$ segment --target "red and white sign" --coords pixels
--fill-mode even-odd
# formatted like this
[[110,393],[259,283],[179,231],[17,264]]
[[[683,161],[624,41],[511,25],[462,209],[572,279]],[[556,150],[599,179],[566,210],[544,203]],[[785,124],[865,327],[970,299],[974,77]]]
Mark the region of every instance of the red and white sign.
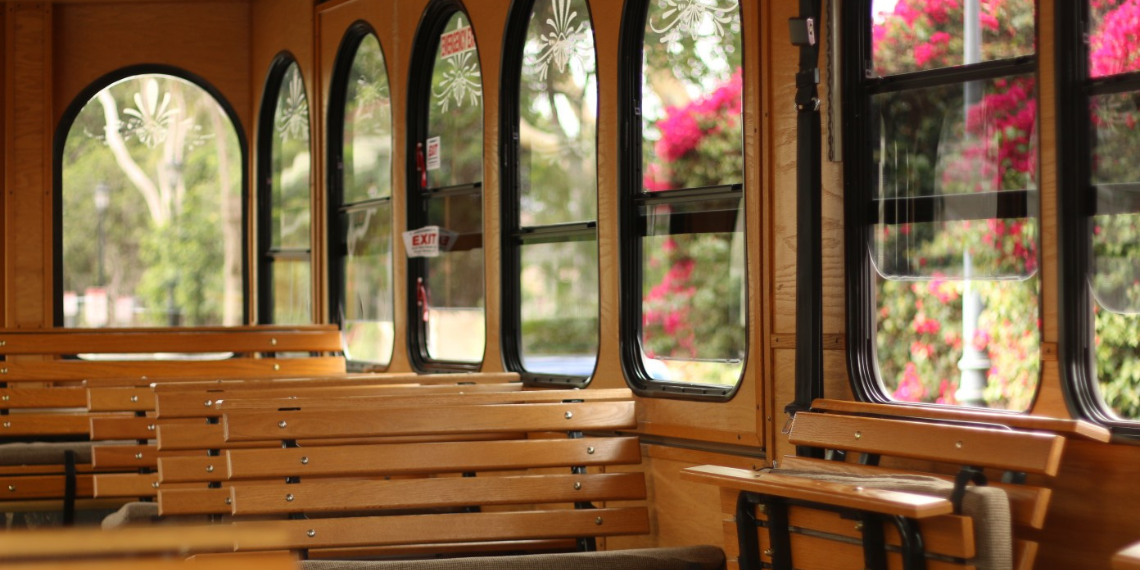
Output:
[[420,229],[403,232],[403,237],[408,258],[423,257],[437,257],[440,253],[449,251],[454,245],[458,234],[436,226],[426,226]]
[[470,25],[451,32],[448,32],[441,35],[440,42],[441,58],[447,58],[468,51],[476,50],[475,39]]
[[427,138],[426,165],[426,169],[429,171],[439,170],[441,166],[441,141],[440,137],[433,137],[428,139]]

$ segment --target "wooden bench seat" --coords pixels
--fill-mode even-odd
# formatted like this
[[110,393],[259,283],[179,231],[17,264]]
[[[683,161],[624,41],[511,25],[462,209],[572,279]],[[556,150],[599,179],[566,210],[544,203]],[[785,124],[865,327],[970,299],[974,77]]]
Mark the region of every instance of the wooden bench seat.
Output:
[[[756,568],[769,563],[774,568],[832,568],[846,560],[854,567],[920,567],[952,569],[996,567],[1032,568],[1037,545],[1027,537],[1043,527],[1051,493],[1046,481],[1058,471],[1066,436],[1100,438],[1099,430],[1072,422],[1064,423],[1018,418],[1024,430],[994,423],[1006,415],[965,410],[958,418],[928,416],[953,415],[957,410],[922,408],[917,417],[902,417],[910,407],[819,400],[810,412],[797,413],[787,440],[801,449],[822,450],[815,455],[781,457],[775,470],[754,471],[712,466],[684,469],[681,478],[721,486],[723,511],[736,522],[725,529],[739,549],[732,567]],[[983,514],[968,516],[971,503],[988,502]],[[1012,539],[1001,545],[1002,528],[1012,528]]]

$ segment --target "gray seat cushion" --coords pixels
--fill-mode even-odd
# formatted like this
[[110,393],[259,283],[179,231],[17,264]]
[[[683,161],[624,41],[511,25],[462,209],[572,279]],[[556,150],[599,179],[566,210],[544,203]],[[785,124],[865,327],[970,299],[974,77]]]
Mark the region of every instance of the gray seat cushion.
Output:
[[532,555],[479,557],[425,560],[365,561],[310,560],[302,563],[303,570],[718,570],[724,568],[725,557],[721,549],[713,546],[695,546],[691,547],[663,548],[580,553],[536,554]]
[[82,441],[80,442],[41,442],[0,444],[0,466],[37,465],[58,465],[63,463],[65,451],[75,451],[77,464],[90,464],[92,460],[92,442]]
[[[975,536],[976,556],[971,562],[979,570],[1013,570],[1013,550],[1012,523],[1008,497],[1004,490],[992,487],[969,485],[962,502],[962,514],[973,519]],[[791,475],[831,482],[947,498],[951,496],[954,484],[939,478],[920,475],[881,475],[873,476],[816,472],[786,469],[769,470],[784,475]]]
[[108,530],[131,525],[147,525],[155,522],[159,514],[157,502],[130,502],[125,504],[116,511],[104,518],[101,524],[102,529]]

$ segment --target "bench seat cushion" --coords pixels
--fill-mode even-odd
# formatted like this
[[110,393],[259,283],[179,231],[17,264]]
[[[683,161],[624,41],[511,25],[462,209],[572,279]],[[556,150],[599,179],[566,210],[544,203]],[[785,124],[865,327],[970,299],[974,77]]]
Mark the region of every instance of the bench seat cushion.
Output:
[[[1013,570],[1013,558],[1012,522],[1008,497],[1004,490],[992,487],[968,485],[962,501],[962,514],[973,519],[975,539],[976,555],[972,562],[978,570]],[[797,476],[823,481],[932,496],[949,499],[955,486],[947,481],[936,477],[920,475],[877,475],[873,476],[784,469],[769,470],[784,475]]]
[[64,452],[73,451],[76,455],[76,464],[90,464],[92,459],[91,442],[85,441],[77,442],[41,442],[0,444],[0,466],[41,465],[58,465],[64,463]]
[[302,562],[303,570],[718,570],[724,568],[725,556],[721,549],[713,546],[693,546],[691,547],[664,548],[576,553],[567,553],[418,560],[371,561],[313,560]]

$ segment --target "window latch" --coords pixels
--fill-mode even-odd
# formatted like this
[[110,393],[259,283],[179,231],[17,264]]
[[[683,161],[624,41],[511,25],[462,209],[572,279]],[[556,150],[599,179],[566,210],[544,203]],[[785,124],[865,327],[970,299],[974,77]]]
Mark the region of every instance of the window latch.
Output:
[[796,46],[815,46],[817,41],[815,30],[815,25],[814,18],[791,18],[789,21],[789,28],[791,43]]

